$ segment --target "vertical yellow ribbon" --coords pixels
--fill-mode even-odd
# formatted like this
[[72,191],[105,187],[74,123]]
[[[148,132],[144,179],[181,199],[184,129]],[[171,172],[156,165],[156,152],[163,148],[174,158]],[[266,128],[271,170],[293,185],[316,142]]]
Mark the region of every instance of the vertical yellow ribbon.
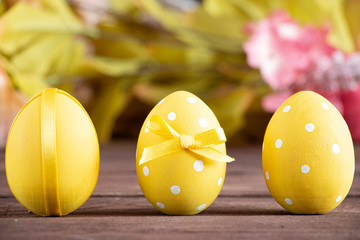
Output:
[[45,212],[47,216],[53,215],[60,216],[62,215],[60,206],[58,184],[57,150],[56,149],[56,99],[57,89],[44,89],[42,93],[41,104],[41,145],[42,163],[43,185],[43,192],[45,208]]

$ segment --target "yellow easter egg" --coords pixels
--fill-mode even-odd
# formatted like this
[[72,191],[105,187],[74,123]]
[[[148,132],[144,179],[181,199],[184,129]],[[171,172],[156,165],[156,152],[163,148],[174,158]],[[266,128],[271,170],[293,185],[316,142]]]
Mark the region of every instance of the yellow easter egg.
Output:
[[6,170],[7,180],[11,190],[18,201],[31,212],[43,216],[60,216],[68,214],[80,207],[90,196],[94,189],[97,182],[99,170],[99,147],[96,133],[93,125],[88,115],[78,101],[68,94],[58,89],[46,89],[41,93],[30,100],[19,112],[13,123],[8,137],[6,149]]
[[171,215],[194,215],[209,207],[217,197],[222,187],[226,170],[226,163],[234,160],[227,156],[225,144],[226,139],[224,133],[211,109],[200,99],[191,93],[183,91],[179,91],[169,95],[159,102],[148,115],[143,125],[139,136],[137,148],[136,166],[138,181],[144,195],[153,206],[164,213]]
[[346,123],[339,112],[328,100],[316,93],[309,91],[304,91],[296,94],[287,99],[275,112],[268,125],[264,138],[262,158],[265,181],[268,188],[273,197],[282,207],[295,214],[321,214],[329,212],[340,204],[348,193],[352,184],[354,173],[354,149],[352,139]]

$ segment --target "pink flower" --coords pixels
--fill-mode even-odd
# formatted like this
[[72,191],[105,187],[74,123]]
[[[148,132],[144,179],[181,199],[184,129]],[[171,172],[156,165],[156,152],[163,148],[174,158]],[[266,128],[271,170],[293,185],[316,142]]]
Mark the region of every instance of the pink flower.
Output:
[[310,26],[302,27],[295,22],[286,12],[278,11],[273,13],[270,17],[247,27],[252,35],[244,45],[244,49],[247,55],[247,60],[249,65],[255,68],[259,68],[264,79],[274,90],[282,90],[286,89],[297,81],[301,72],[308,68],[324,56],[329,56],[336,50],[328,45],[326,41],[328,30],[327,28],[317,28]]
[[0,149],[3,149],[5,147],[8,134],[12,123],[17,113],[26,102],[26,99],[20,94],[13,89],[10,82],[5,73],[0,66]]
[[317,92],[325,97],[335,105],[348,123],[351,132],[354,139],[360,140],[360,53],[354,53],[346,55],[332,47],[328,44],[326,40],[328,32],[328,28],[322,27],[317,28],[310,26],[302,27],[293,20],[284,12],[275,12],[270,17],[259,22],[248,26],[247,30],[252,34],[248,40],[244,45],[244,49],[247,55],[247,60],[249,65],[255,68],[259,68],[264,81],[275,91],[264,97],[262,102],[264,110],[274,112],[288,97],[297,92],[303,90],[311,90]]

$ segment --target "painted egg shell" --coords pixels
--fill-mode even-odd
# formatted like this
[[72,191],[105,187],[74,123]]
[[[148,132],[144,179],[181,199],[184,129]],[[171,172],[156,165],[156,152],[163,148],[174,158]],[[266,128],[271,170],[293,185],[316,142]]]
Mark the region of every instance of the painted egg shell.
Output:
[[19,112],[12,125],[8,138],[6,150],[6,172],[8,183],[13,194],[20,203],[33,213],[43,216],[60,216],[68,214],[82,205],[89,197],[93,191],[97,182],[99,170],[99,149],[97,137],[94,127],[89,117],[79,102],[68,94],[58,89],[45,89],[42,93],[30,100]]
[[[139,162],[144,148],[161,143],[166,139],[151,132],[146,126],[147,123],[152,116],[157,115],[161,117],[179,133],[189,135],[195,135],[216,128],[220,127],[219,123],[210,108],[200,99],[191,93],[184,91],[178,91],[169,95],[159,102],[148,115],[140,132],[137,149],[136,167],[139,184],[145,196],[153,206],[164,213],[171,215],[194,215],[209,207],[218,195],[222,187],[225,176],[226,168],[226,163],[209,160],[203,157],[198,156],[186,149],[153,160],[140,165]],[[226,152],[225,144],[220,144],[213,147],[222,153]]]
[[340,204],[348,193],[352,184],[354,173],[354,151],[352,139],[346,123],[339,112],[328,100],[316,93],[309,91],[302,91],[289,98],[278,108],[269,123],[264,137],[263,154],[263,170],[266,184],[274,199],[283,207],[292,213],[301,214],[320,214],[329,212]]

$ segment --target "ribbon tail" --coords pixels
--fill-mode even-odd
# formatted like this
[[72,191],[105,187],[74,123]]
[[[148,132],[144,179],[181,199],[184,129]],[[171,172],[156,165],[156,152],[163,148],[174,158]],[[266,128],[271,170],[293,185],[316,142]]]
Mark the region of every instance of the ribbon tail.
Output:
[[173,138],[173,139],[168,140],[153,146],[147,147],[143,150],[141,159],[139,161],[139,165],[141,165],[152,160],[171,154],[175,152],[181,151],[182,149],[179,143],[178,139]]
[[202,156],[211,160],[213,160],[219,162],[231,162],[235,161],[235,159],[230,157],[227,155],[226,154],[214,149],[215,148],[207,147],[209,148],[192,149],[188,149],[198,155]]

